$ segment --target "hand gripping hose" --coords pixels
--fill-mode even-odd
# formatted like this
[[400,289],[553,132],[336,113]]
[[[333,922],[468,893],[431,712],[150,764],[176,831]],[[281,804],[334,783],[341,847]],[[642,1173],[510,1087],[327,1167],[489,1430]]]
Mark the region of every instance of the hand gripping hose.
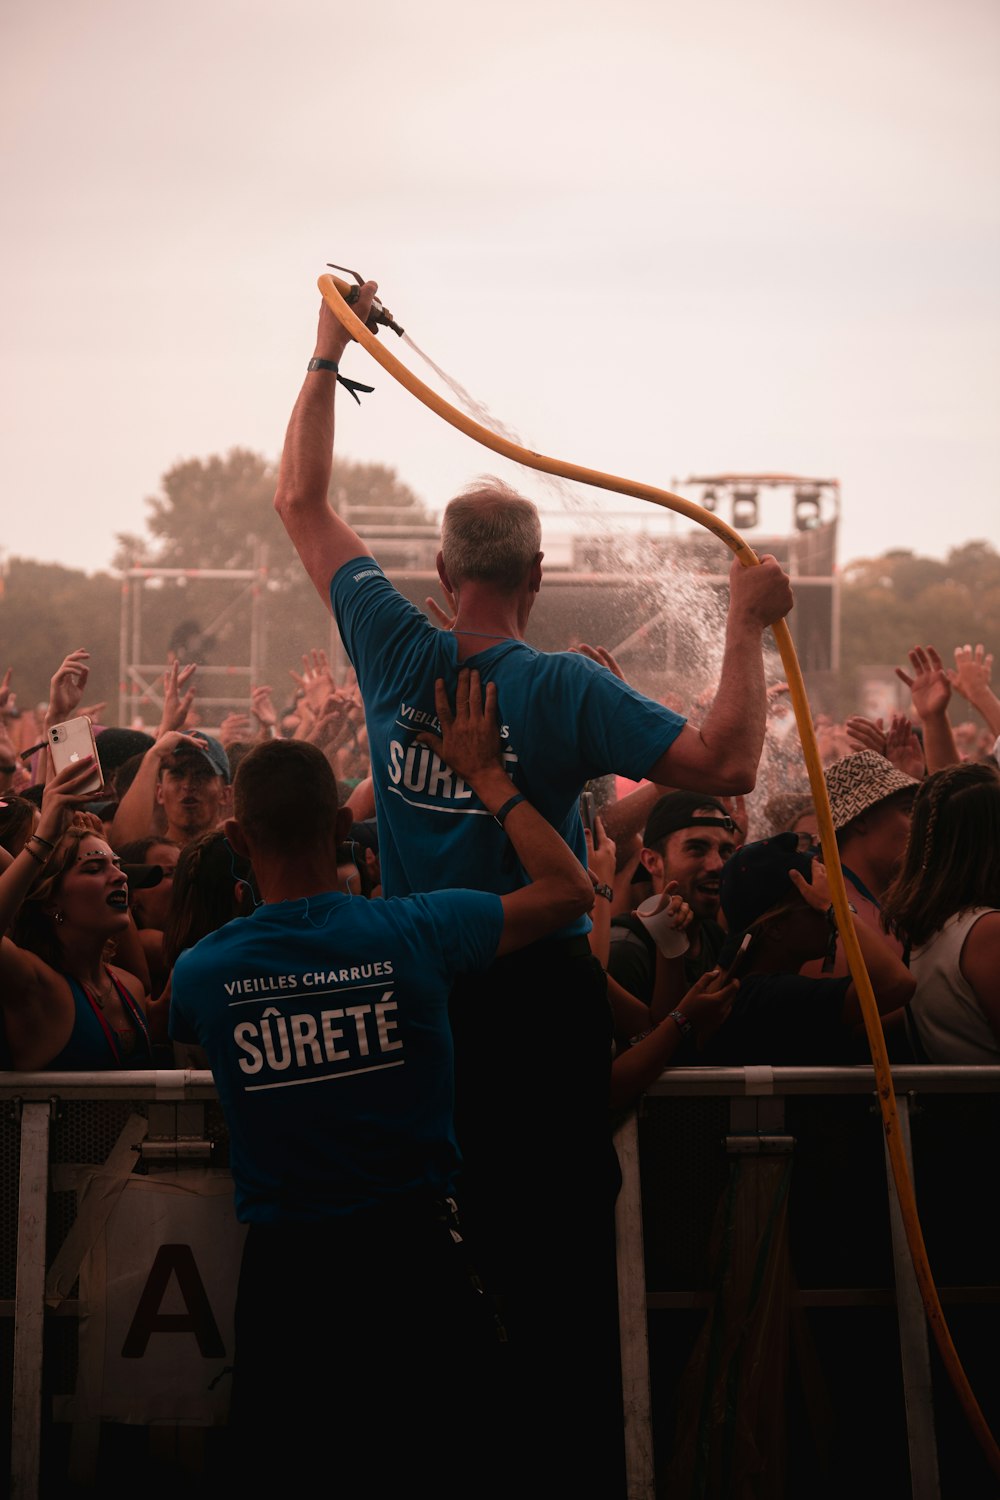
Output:
[[[930,1327],[949,1377],[977,1439],[995,1474],[1000,1478],[1000,1451],[984,1418],[954,1347],[930,1268],[900,1132],[893,1081],[875,996],[853,925],[832,820],[832,816],[802,673],[786,621],[781,619],[771,626],[790,692],[820,830],[821,843],[836,919],[849,967],[858,994],[873,1065],[888,1152],[911,1258]],[[744,567],[759,565],[758,557],[736,530],[702,507],[668,491],[542,455],[501,437],[456,409],[412,373],[364,326],[337,290],[332,277],[323,274],[317,283],[326,303],[342,325],[390,375],[433,412],[473,440],[515,462],[578,483],[622,493],[672,510],[703,526],[726,545]]]

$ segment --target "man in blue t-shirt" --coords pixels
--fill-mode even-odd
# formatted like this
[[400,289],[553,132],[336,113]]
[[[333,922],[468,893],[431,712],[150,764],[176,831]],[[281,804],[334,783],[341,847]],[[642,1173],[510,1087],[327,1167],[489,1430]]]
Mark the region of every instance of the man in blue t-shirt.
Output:
[[[525,880],[517,855],[468,785],[428,749],[424,730],[435,727],[434,681],[453,682],[461,665],[475,666],[496,685],[505,759],[513,782],[583,859],[585,847],[577,800],[586,780],[608,772],[716,795],[751,790],[765,732],[762,632],[792,606],[789,581],[772,557],[753,569],[733,565],[725,656],[713,706],[700,730],[629,688],[604,666],[577,653],[537,653],[523,637],[542,578],[539,519],[534,505],[492,480],[448,504],[437,569],[457,611],[448,631],[437,629],[394,590],[363,541],[329,504],[337,367],[351,338],[323,303],[316,347],[286,435],[275,505],[315,587],[333,608],[365,700],[384,888],[389,895],[467,886],[506,895]],[[608,1405],[593,1394],[614,1353],[593,1330],[614,1323],[608,1113],[611,1034],[604,973],[589,952],[584,918],[456,988],[450,1007],[456,1047],[457,1131],[463,1154],[463,1203],[489,1283],[504,1297],[512,1347],[524,1351],[525,1405],[549,1431],[556,1415],[545,1393],[557,1388],[568,1423],[559,1441],[565,1456],[581,1452],[572,1433],[586,1428],[598,1444]],[[557,1481],[567,1489],[595,1481],[593,1446],[576,1474],[562,1467]],[[365,322],[376,287],[362,287],[354,311]],[[658,792],[642,791],[634,815],[640,828]]]
[[272,741],[256,747],[240,765],[227,838],[252,864],[263,901],[251,917],[230,923],[181,956],[173,973],[171,1037],[205,1048],[228,1122],[238,1217],[249,1225],[237,1304],[233,1413],[234,1451],[261,1485],[278,1482],[298,1493],[320,1482],[345,1494],[388,1495],[413,1487],[447,1495],[488,1494],[490,1479],[475,1470],[492,1453],[494,1324],[464,1262],[449,1201],[458,1161],[452,1123],[452,1048],[447,1016],[448,990],[457,973],[474,970],[565,925],[589,909],[594,896],[585,871],[555,832],[516,790],[502,767],[494,688],[483,699],[477,672],[461,672],[454,713],[439,683],[432,748],[504,828],[530,881],[507,896],[458,890],[371,902],[337,893],[337,845],[351,816],[338,808],[334,774],[320,750],[300,742]]

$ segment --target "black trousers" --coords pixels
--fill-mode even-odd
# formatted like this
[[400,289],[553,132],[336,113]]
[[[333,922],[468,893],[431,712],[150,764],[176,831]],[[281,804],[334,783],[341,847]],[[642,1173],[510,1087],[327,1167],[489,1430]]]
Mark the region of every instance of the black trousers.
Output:
[[234,1382],[230,1430],[234,1477],[260,1491],[296,1495],[316,1491],[340,1500],[420,1493],[459,1497],[500,1494],[493,1456],[497,1445],[497,1361],[501,1355],[491,1310],[469,1276],[466,1252],[436,1204],[411,1202],[319,1224],[251,1225],[246,1241],[237,1298]]
[[521,1452],[522,1495],[585,1493],[613,1500],[622,1492],[623,1452],[613,1211],[620,1180],[610,1136],[609,1102],[612,1026],[604,973],[584,938],[539,943],[497,961],[486,974],[465,977],[452,989],[451,1008],[456,1070],[456,1127],[463,1160],[459,1194],[466,1233],[486,1287],[498,1301],[509,1340],[509,1412],[511,1444]]

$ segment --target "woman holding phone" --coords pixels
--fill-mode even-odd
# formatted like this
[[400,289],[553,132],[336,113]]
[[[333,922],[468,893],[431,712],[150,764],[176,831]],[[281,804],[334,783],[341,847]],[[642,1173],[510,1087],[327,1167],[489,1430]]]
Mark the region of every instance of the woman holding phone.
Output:
[[[77,810],[93,798],[94,758],[86,757],[57,773],[46,783],[38,826],[0,879],[0,997],[10,1064],[18,1070],[100,1070],[119,1067],[144,1068],[153,1065],[146,1016],[145,965],[129,913],[127,880],[96,819]],[[115,947],[122,963],[109,962]]]

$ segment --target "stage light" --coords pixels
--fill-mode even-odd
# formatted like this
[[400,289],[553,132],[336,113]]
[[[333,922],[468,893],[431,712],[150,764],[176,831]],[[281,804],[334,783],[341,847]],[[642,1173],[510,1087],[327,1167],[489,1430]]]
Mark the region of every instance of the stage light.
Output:
[[757,489],[752,487],[738,487],[733,492],[733,525],[738,530],[749,530],[757,526],[758,518]]
[[794,493],[795,508],[794,513],[795,529],[801,532],[816,529],[821,525],[821,492],[817,487],[798,487]]

